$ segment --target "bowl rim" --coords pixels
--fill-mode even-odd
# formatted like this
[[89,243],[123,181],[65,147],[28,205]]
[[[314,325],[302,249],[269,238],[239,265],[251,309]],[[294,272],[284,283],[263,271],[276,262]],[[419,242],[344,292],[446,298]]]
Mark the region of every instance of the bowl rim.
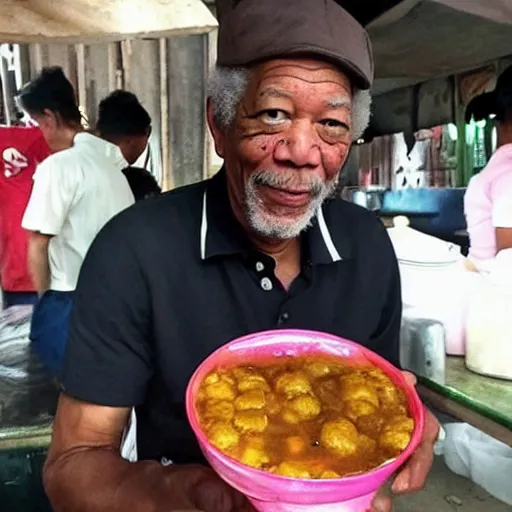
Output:
[[332,479],[307,479],[307,481],[330,483],[341,482],[345,484],[358,483],[364,478],[373,477],[385,471],[388,465],[396,463],[399,468],[405,463],[419,446],[423,436],[425,417],[425,409],[415,388],[409,385],[403,376],[402,371],[373,351],[357,343],[333,334],[320,331],[305,329],[272,329],[251,333],[234,339],[220,346],[208,356],[197,366],[188,383],[186,390],[186,416],[199,444],[199,437],[203,437],[208,443],[209,449],[232,466],[239,466],[244,470],[254,471],[267,477],[271,477],[283,482],[295,482],[305,480],[275,474],[247,465],[228,455],[209,442],[199,423],[192,394],[192,388],[206,364],[220,354],[236,345],[242,344],[255,339],[272,341],[276,338],[295,337],[299,336],[312,343],[319,337],[324,341],[340,342],[352,347],[361,352],[365,359],[372,364],[377,361],[381,369],[385,371],[386,375],[393,374],[403,383],[402,390],[409,390],[405,397],[417,406],[418,412],[410,442],[405,449],[397,456],[366,472]]

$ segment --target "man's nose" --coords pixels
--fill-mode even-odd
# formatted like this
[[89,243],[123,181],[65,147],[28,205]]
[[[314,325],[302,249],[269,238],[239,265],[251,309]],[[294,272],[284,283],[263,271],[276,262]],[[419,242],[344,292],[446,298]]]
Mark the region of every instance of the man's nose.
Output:
[[316,167],[321,164],[320,143],[318,136],[313,125],[308,121],[302,120],[300,121],[294,121],[288,130],[282,134],[282,138],[280,138],[275,150],[275,160],[282,162],[286,162],[297,167]]

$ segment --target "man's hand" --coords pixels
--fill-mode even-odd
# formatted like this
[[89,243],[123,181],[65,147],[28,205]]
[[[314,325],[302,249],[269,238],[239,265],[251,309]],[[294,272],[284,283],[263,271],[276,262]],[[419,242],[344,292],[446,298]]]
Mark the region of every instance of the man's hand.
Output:
[[[434,445],[438,437],[440,426],[438,421],[431,412],[425,409],[425,426],[423,438],[418,448],[397,475],[391,487],[393,494],[398,495],[407,494],[417,492],[423,488],[432,464],[434,455]],[[392,512],[392,499],[379,493],[374,500],[372,507],[372,512]],[[415,386],[416,382],[416,378],[411,374],[407,372],[403,372],[407,381],[410,386]]]
[[166,468],[170,471],[167,481],[169,490],[169,496],[172,497],[171,512],[256,512],[244,496],[232,488],[218,477],[212,469],[198,465],[170,467]]
[[124,430],[130,416],[130,409],[100,406],[79,401],[63,394],[60,399],[54,426],[52,442],[43,475],[45,488],[55,512],[81,511],[94,512],[106,511],[113,512],[186,512],[255,512],[245,497],[226,484],[209,468],[198,465],[175,465],[165,466],[155,461],[142,461],[131,463],[121,458],[119,451]]

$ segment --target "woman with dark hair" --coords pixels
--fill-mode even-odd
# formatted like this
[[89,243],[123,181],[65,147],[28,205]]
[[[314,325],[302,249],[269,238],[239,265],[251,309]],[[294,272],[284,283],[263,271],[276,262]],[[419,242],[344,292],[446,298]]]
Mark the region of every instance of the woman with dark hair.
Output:
[[480,272],[489,272],[492,263],[499,252],[512,248],[512,66],[504,71],[499,77],[494,91],[476,97],[467,107],[466,116],[468,121],[472,119],[479,120],[489,118],[494,114],[497,124],[498,148],[484,169],[470,180],[465,197],[465,211],[470,239],[469,257]]
[[74,291],[85,255],[97,233],[113,216],[133,203],[134,199],[127,181],[121,171],[127,165],[118,147],[84,131],[81,125],[81,116],[75,97],[73,87],[59,67],[45,68],[38,77],[22,89],[18,97],[19,105],[37,124],[53,153],[39,165],[34,177],[34,187],[21,225],[30,232],[28,250],[28,265],[40,299],[34,310],[32,322],[31,338],[38,353],[52,372],[58,376],[67,338],[67,329]]

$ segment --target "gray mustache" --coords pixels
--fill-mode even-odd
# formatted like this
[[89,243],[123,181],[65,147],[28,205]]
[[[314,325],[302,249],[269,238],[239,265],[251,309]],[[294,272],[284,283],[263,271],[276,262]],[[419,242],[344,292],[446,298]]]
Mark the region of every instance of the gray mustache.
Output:
[[310,176],[307,180],[301,179],[297,179],[297,176],[292,176],[277,172],[263,171],[251,175],[251,181],[256,185],[261,185],[285,189],[295,189],[307,191],[313,196],[318,196],[323,193],[327,186],[321,179],[315,176]]

